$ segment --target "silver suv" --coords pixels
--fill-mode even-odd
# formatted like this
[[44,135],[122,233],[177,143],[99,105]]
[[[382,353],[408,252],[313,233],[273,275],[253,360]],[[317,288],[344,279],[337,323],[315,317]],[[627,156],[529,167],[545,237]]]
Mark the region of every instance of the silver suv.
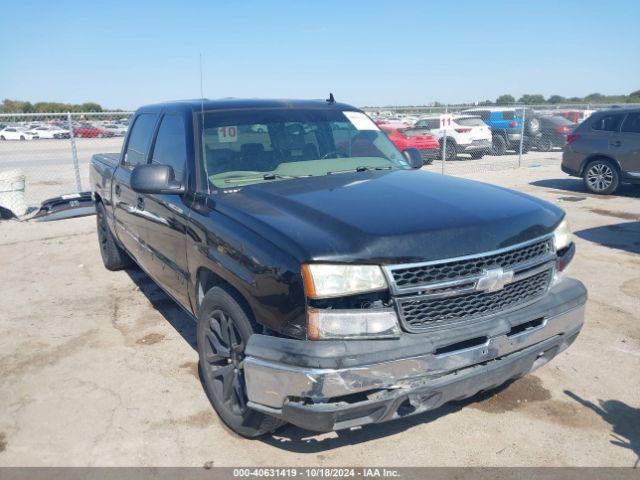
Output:
[[564,148],[561,169],[570,175],[582,177],[587,190],[599,194],[613,194],[621,183],[629,183],[640,184],[640,108],[618,108],[596,112],[582,122],[567,138],[567,143]]

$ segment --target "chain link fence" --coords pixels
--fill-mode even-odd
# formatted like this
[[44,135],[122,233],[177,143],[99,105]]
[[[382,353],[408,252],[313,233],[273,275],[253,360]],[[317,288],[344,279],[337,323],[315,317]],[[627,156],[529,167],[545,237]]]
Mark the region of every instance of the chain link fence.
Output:
[[[428,163],[424,169],[447,174],[472,176],[476,173],[560,163],[562,147],[568,136],[578,123],[595,111],[612,105],[577,104],[524,106],[525,105],[460,105],[373,107],[364,108],[401,150],[414,146],[422,150]],[[118,111],[94,113],[58,113],[0,114],[0,173],[17,170],[25,175],[25,198],[28,206],[36,207],[44,200],[64,194],[90,190],[88,175],[91,156],[96,153],[120,152],[132,112]]]
[[106,113],[45,113],[23,114],[0,114],[0,172],[18,171],[25,176],[25,199],[28,207],[36,207],[44,200],[65,194],[90,190],[88,165],[93,154],[120,151],[132,112],[108,112]]

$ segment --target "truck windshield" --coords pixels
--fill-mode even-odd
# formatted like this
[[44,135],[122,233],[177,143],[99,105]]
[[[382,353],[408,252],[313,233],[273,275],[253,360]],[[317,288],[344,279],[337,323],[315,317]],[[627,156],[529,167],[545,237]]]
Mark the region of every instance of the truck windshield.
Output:
[[217,188],[226,188],[287,179],[370,169],[405,169],[410,168],[404,157],[370,119],[360,112],[316,109],[262,109],[204,112],[204,126],[200,128],[204,167],[210,183]]

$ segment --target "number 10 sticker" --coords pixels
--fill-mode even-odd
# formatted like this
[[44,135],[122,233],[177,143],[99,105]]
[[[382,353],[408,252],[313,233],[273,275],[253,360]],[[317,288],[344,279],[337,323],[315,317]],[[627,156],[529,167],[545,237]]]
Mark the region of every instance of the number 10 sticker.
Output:
[[226,126],[218,128],[218,143],[231,143],[237,141],[237,126]]

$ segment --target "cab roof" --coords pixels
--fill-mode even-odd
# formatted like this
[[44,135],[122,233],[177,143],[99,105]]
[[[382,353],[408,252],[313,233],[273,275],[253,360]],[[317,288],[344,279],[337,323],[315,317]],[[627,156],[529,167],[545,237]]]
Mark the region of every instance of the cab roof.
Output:
[[345,103],[331,102],[324,100],[273,99],[251,99],[226,98],[222,99],[198,99],[182,100],[166,102],[144,106],[139,108],[136,112],[147,112],[170,111],[187,113],[191,113],[201,111],[247,109],[321,109],[345,111],[354,111],[359,109]]

